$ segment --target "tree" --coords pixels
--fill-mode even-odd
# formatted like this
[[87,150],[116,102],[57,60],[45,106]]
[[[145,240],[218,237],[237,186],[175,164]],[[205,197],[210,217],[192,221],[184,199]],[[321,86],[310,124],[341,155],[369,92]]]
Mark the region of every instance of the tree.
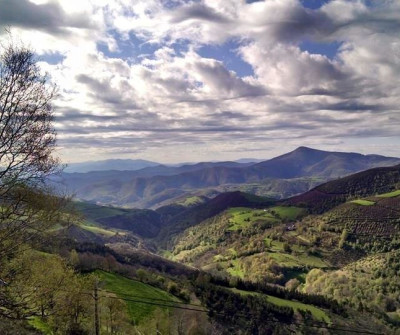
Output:
[[65,203],[62,198],[52,196],[45,182],[49,175],[59,170],[58,160],[53,157],[56,139],[56,135],[53,125],[53,113],[51,102],[54,98],[56,93],[55,85],[49,83],[49,77],[41,72],[32,50],[20,44],[15,44],[10,34],[9,43],[5,46],[0,44],[0,257],[18,249],[20,245],[35,237],[37,233],[46,229],[46,224],[53,220],[58,208]]
[[23,46],[18,46],[11,42],[4,49],[0,55],[0,160],[2,168],[0,172],[0,195],[4,196],[11,188],[20,183],[36,186],[43,182],[43,178],[57,170],[59,162],[52,156],[56,140],[56,135],[53,125],[53,115],[51,103],[56,93],[56,86],[50,83],[47,74],[42,74],[37,64],[33,51]]

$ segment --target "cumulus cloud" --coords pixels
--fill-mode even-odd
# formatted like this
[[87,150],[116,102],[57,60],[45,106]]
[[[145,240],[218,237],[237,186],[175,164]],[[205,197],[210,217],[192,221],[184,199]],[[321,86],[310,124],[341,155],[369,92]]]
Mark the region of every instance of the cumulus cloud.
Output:
[[65,28],[90,28],[90,21],[85,15],[81,14],[69,16],[58,3],[54,2],[40,4],[36,4],[27,0],[0,0],[0,27],[9,26],[43,30],[51,34],[66,33]]
[[[396,1],[331,0],[316,10],[305,8],[299,0],[274,0],[251,2],[232,0],[127,0],[109,1],[0,0],[0,28],[8,26],[24,41],[31,42],[43,59],[41,65],[60,86],[60,98],[55,102],[56,124],[59,133],[60,153],[65,159],[76,161],[118,155],[126,156],[139,155],[144,158],[172,161],[191,161],[209,159],[235,159],[243,152],[254,150],[259,157],[267,157],[292,149],[298,145],[316,145],[325,149],[348,149],[353,151],[382,150],[386,140],[388,153],[396,155],[393,143],[400,143],[398,131],[400,124],[400,3]],[[303,46],[305,40],[322,45],[336,43],[339,47],[334,57],[312,52]],[[203,46],[219,47],[233,41],[237,47],[233,50],[221,49],[222,55],[217,59],[200,52]],[[239,75],[232,66],[232,55],[251,66],[254,74],[244,77]],[[54,54],[63,56],[55,64],[47,59]],[[375,138],[379,146],[373,144],[371,138]],[[135,51],[128,47],[136,43]]]

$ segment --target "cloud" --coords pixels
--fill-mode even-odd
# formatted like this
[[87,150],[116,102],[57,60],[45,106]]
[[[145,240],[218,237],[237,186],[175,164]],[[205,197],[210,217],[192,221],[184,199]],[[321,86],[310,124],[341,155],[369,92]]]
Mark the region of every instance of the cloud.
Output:
[[68,31],[64,28],[74,28],[83,29],[91,27],[90,20],[85,16],[81,14],[70,16],[65,12],[59,3],[52,2],[41,4],[36,4],[27,0],[0,0],[0,26],[6,27],[8,26],[15,27],[19,27],[27,29],[37,29],[45,31],[50,34],[64,34]]
[[[232,0],[166,1],[151,0],[87,1],[54,1],[0,0],[0,26],[11,25],[22,40],[31,41],[43,59],[41,65],[60,86],[60,97],[54,103],[62,155],[68,160],[94,159],[104,156],[140,154],[144,158],[162,157],[166,160],[192,161],[205,159],[236,158],[233,154],[253,150],[263,157],[289,150],[298,145],[315,145],[319,143],[325,148],[338,148],[365,151],[361,140],[356,144],[355,139],[365,139],[366,145],[375,150],[371,138],[385,138],[393,156],[393,143],[400,142],[398,131],[400,123],[400,3],[396,1],[377,2],[333,0],[317,9],[304,8],[298,0],[274,0],[251,2]],[[304,41],[339,44],[337,54],[330,58],[303,49]],[[228,66],[233,55],[252,67],[251,75],[241,77]],[[205,45],[222,52],[218,60],[202,56],[200,51]],[[58,63],[46,62],[46,56],[62,55]],[[235,45],[234,50],[222,47],[230,44]],[[134,43],[135,51],[129,48]]]

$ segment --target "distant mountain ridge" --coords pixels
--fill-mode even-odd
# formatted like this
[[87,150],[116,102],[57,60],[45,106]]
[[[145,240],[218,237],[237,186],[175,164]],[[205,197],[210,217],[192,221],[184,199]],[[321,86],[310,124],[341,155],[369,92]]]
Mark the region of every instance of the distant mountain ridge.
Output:
[[135,171],[104,171],[81,174],[63,174],[64,182],[80,199],[119,206],[147,208],[153,208],[169,199],[180,197],[190,191],[230,184],[258,183],[267,178],[284,179],[290,179],[304,177],[320,177],[321,182],[376,167],[385,166],[391,166],[400,163],[400,158],[388,157],[376,155],[364,155],[356,153],[331,152],[302,147],[291,152],[260,163],[252,164],[241,164],[233,162],[201,163],[177,167],[155,166]]
[[68,173],[84,173],[94,171],[105,171],[110,170],[127,171],[125,170],[133,171],[138,170],[149,167],[160,165],[160,164],[155,162],[139,159],[109,159],[107,160],[96,161],[92,161],[77,163],[72,163],[68,164],[64,171]]

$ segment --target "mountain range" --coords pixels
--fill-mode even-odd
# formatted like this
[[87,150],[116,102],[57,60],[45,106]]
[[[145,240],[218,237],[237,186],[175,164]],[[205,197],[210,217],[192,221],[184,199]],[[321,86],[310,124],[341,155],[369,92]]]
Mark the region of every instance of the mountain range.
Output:
[[74,193],[78,199],[99,203],[125,207],[154,208],[164,205],[184,196],[218,194],[218,187],[230,185],[232,191],[249,184],[263,185],[267,187],[269,183],[286,182],[292,182],[298,187],[294,187],[284,196],[291,196],[306,191],[314,185],[310,183],[298,183],[299,178],[318,178],[318,183],[348,175],[360,171],[380,166],[390,166],[400,163],[399,158],[353,153],[323,151],[305,147],[300,147],[295,150],[286,154],[258,163],[214,162],[200,163],[175,167],[160,165],[152,166],[134,171],[97,171],[85,173],[62,173],[62,180],[57,182],[58,188],[62,185],[70,192]]
[[135,160],[129,159],[108,159],[110,160],[92,161],[77,163],[71,163],[67,165],[64,171],[68,173],[73,173],[75,172],[80,173],[84,173],[94,171],[102,171],[113,170],[126,171],[124,170],[132,171],[139,170],[145,168],[159,165],[160,164],[155,162],[139,159]]

